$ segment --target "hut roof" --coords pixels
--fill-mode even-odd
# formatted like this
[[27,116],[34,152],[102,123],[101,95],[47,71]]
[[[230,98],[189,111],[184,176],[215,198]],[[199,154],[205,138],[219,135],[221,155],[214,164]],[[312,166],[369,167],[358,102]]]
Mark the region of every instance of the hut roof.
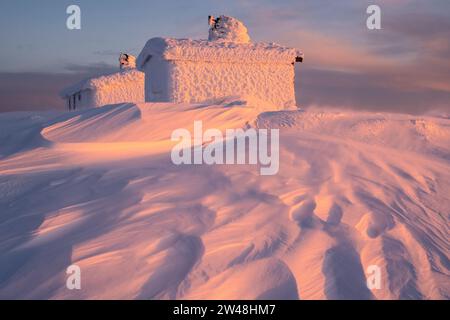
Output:
[[145,76],[143,73],[135,69],[127,69],[108,75],[86,79],[61,91],[59,95],[63,98],[68,97],[78,92],[86,90],[100,90],[104,87],[108,87],[118,85],[121,83],[125,83],[136,80],[143,80]]

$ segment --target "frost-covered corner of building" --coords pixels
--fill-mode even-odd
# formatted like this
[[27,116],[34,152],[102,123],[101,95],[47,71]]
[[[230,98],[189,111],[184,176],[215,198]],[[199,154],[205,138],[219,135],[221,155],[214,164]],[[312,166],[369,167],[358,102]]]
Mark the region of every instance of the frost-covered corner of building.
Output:
[[290,109],[296,105],[294,82],[295,75],[294,68],[295,62],[302,61],[304,55],[296,49],[283,46],[273,43],[251,43],[246,26],[235,18],[224,16],[216,18],[209,16],[209,23],[210,28],[208,40],[177,39],[169,38],[152,38],[146,43],[137,60],[137,68],[145,73],[145,101],[151,102],[198,103],[225,100],[230,97],[250,97],[252,101],[258,101],[265,102],[268,110]]

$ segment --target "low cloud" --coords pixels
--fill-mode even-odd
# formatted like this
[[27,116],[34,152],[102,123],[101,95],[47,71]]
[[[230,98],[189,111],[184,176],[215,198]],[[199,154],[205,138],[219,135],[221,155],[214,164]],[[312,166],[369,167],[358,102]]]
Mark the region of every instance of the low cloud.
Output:
[[95,63],[87,65],[79,64],[69,64],[64,67],[64,70],[74,73],[81,74],[83,74],[87,76],[94,76],[99,75],[110,74],[118,71],[118,62],[116,67],[109,64],[101,62],[98,63]]
[[445,17],[438,14],[423,13],[414,15],[404,15],[400,14],[386,17],[383,21],[383,29],[375,32],[366,30],[358,37],[348,39],[334,35],[325,35],[319,32],[303,31],[293,33],[290,37],[296,39],[306,51],[305,63],[299,67],[297,85],[299,104],[305,106],[321,106],[379,111],[383,110],[407,113],[424,113],[434,110],[450,111],[450,21]]
[[344,108],[357,110],[374,111],[384,111],[415,114],[423,114],[435,110],[443,111],[450,114],[450,92],[431,89],[432,88],[422,88],[402,89],[398,86],[392,85],[388,76],[384,74],[364,74],[330,70],[322,70],[305,67],[300,67],[297,71],[296,91],[298,105],[306,108],[311,107]]
[[70,64],[65,67],[66,73],[12,73],[0,72],[0,112],[22,111],[35,110],[64,110],[65,106],[64,102],[59,96],[59,92],[64,88],[89,77],[108,74],[117,71],[117,67],[115,68],[106,64],[101,63],[97,64],[83,65]]
[[93,52],[94,55],[105,56],[114,56],[118,57],[120,53],[116,51],[112,50],[98,50]]

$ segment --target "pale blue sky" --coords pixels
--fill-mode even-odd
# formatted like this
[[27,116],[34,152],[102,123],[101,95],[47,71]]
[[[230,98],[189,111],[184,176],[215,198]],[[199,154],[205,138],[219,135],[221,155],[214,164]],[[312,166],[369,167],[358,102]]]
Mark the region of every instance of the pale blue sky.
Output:
[[[309,29],[349,36],[359,33],[364,28],[366,1],[267,1],[251,1],[247,0],[235,1],[205,1],[201,0],[179,1],[129,0],[125,1],[109,0],[87,0],[77,1],[55,0],[20,0],[6,1],[1,2],[0,23],[2,49],[0,53],[1,62],[0,71],[22,72],[27,71],[63,71],[67,65],[96,63],[101,62],[111,63],[117,52],[128,51],[137,54],[147,39],[156,36],[189,37],[193,38],[206,37],[207,31],[207,15],[212,14],[226,14],[235,16],[245,21],[249,28],[252,37],[256,40],[276,41],[283,40],[281,36],[294,30]],[[78,4],[82,11],[82,29],[78,31],[69,31],[66,27],[66,7],[71,4]],[[300,45],[301,39],[288,39],[293,43]]]

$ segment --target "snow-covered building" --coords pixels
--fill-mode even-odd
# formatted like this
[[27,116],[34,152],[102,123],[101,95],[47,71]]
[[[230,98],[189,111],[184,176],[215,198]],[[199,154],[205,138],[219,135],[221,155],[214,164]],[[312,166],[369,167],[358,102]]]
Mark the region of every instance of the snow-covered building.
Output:
[[108,75],[87,79],[65,89],[59,95],[66,100],[66,105],[69,110],[75,110],[85,108],[91,108],[111,104],[125,103],[127,102],[140,103],[145,101],[144,90],[144,81],[145,77],[143,73],[135,69],[135,57],[122,53],[119,59],[121,71]]
[[245,26],[241,22],[231,17],[222,16],[216,19],[209,17],[210,28],[208,40],[177,39],[169,38],[153,38],[148,41],[137,59],[137,68],[145,73],[145,101],[152,102],[198,103],[234,96],[250,96],[277,106],[276,109],[286,109],[295,106],[294,74],[294,63],[303,60],[303,54],[296,49],[282,46],[274,43],[251,43]]

